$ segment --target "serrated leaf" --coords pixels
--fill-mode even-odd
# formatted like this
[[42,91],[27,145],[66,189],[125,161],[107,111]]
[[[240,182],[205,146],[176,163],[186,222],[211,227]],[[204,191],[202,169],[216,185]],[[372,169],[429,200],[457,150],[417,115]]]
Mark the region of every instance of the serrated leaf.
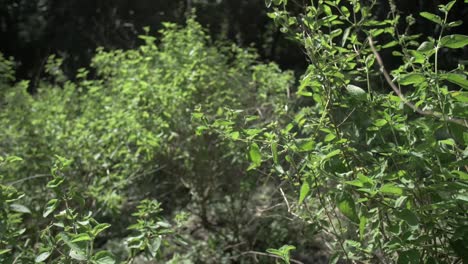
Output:
[[441,39],[440,44],[445,47],[456,49],[457,48],[462,48],[466,45],[468,45],[468,36],[464,35],[456,34],[452,35],[449,35],[445,36]]
[[302,203],[309,193],[310,191],[310,187],[308,182],[306,181],[304,181],[302,185],[300,190],[300,194],[298,202],[299,204],[303,204]]
[[57,208],[59,203],[58,204],[58,199],[51,199],[46,205],[43,212],[43,216],[44,218],[48,216],[50,214]]

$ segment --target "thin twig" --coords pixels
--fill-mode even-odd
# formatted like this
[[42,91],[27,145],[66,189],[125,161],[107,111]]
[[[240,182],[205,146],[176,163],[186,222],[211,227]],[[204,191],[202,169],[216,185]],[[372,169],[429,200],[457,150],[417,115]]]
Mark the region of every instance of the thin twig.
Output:
[[281,189],[283,188],[279,188],[280,191],[282,195],[287,206],[288,212],[291,213],[291,209],[288,201],[283,190]]
[[35,175],[24,178],[14,181],[7,183],[7,185],[14,185],[18,183],[19,183],[33,179],[40,178],[48,177],[52,177],[52,175],[48,174],[37,174],[39,175]]
[[393,90],[404,103],[414,111],[422,115],[435,117],[439,119],[446,120],[446,121],[458,124],[468,128],[468,120],[456,118],[449,117],[443,114],[436,112],[430,111],[426,111],[419,108],[411,102],[404,96],[400,90],[393,82],[389,74],[386,70],[382,59],[374,46],[373,41],[371,37],[368,38],[370,47],[380,67],[380,71],[384,76],[387,82]]
[[[264,256],[276,258],[282,259],[282,257],[272,254],[266,253],[255,251],[245,251],[247,252],[242,252],[239,256],[250,254]],[[298,260],[293,259],[289,259],[291,263],[301,264],[305,264],[304,263]]]

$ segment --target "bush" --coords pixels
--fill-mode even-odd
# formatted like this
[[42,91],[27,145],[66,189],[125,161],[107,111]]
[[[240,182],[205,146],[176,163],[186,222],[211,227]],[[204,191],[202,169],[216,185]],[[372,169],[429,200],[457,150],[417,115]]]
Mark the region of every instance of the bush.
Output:
[[[409,33],[416,19],[409,15],[403,23],[394,4],[387,20],[376,20],[372,11],[377,5],[377,1],[319,1],[304,5],[302,14],[290,12],[288,1],[266,1],[275,7],[270,15],[289,37],[302,44],[310,62],[307,72],[303,75],[292,104],[284,105],[282,116],[290,117],[288,122],[261,124],[253,128],[261,131],[254,136],[237,139],[249,142],[251,167],[280,178],[290,186],[283,196],[290,214],[306,223],[319,233],[332,256],[331,261],[392,263],[397,259],[398,263],[453,263],[460,260],[467,261],[467,177],[467,130],[466,99],[468,84],[464,67],[461,61],[455,69],[441,69],[438,61],[443,51],[465,47],[468,43],[466,35],[448,35],[450,29],[460,25],[462,21],[448,21],[448,14],[456,1],[438,7],[442,16],[425,12],[418,15],[418,19],[428,19],[434,22],[439,35],[435,38]],[[393,55],[402,60],[400,66],[388,73],[378,52],[391,48]],[[283,259],[289,256],[289,245],[288,252],[269,250]],[[215,123],[210,127],[223,135],[226,131]],[[404,34],[397,29],[407,26]]]
[[[257,56],[253,50],[245,50],[230,44],[213,43],[194,19],[189,19],[185,28],[167,22],[157,45],[154,37],[147,35],[139,37],[146,43],[135,50],[98,50],[91,64],[92,68],[79,70],[74,81],[68,80],[60,70],[61,59],[51,56],[45,68],[47,76],[38,82],[39,90],[37,94],[27,94],[27,81],[15,82],[11,77],[14,72],[12,61],[2,58],[1,69],[2,108],[0,119],[3,130],[0,141],[3,156],[19,155],[24,161],[6,164],[1,168],[3,188],[14,186],[24,195],[21,203],[31,213],[21,215],[14,213],[6,206],[5,220],[22,226],[23,232],[17,235],[8,235],[7,240],[30,241],[24,248],[7,243],[8,259],[33,260],[37,257],[48,262],[63,262],[72,259],[99,262],[98,258],[111,258],[117,261],[138,261],[142,258],[171,260],[173,252],[185,253],[175,258],[210,263],[237,258],[241,250],[259,247],[265,250],[269,231],[277,227],[264,228],[258,233],[252,228],[245,230],[241,227],[247,224],[258,225],[255,216],[260,205],[268,205],[267,181],[245,170],[249,163],[244,157],[245,145],[226,142],[213,133],[202,133],[205,128],[198,127],[200,118],[197,113],[203,110],[206,121],[228,116],[241,119],[248,113],[261,112],[268,118],[277,111],[276,104],[287,99],[286,91],[293,83],[292,72],[283,72],[274,64],[261,64],[256,61]],[[165,209],[164,213],[177,227],[177,236],[165,237],[163,241],[150,238],[153,231],[165,233],[168,226],[147,214],[153,206],[159,208],[159,203],[139,201],[157,199]],[[55,174],[62,170],[50,169],[57,159],[53,156],[66,157],[67,170],[59,177]],[[141,220],[134,224],[134,218],[129,216],[139,203]],[[103,222],[112,225],[98,235],[93,229],[104,226]],[[132,236],[129,226],[141,233]],[[240,137],[233,130],[229,137]],[[244,109],[233,114],[230,109]]]

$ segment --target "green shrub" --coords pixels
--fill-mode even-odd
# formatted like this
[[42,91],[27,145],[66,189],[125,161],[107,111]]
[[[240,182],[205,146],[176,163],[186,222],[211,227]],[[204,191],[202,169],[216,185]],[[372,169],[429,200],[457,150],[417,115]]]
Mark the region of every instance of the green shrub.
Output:
[[[455,1],[439,6],[441,16],[425,12],[417,15],[417,19],[428,19],[434,22],[439,36],[435,38],[408,33],[416,18],[410,15],[406,19],[407,30],[403,33],[397,30],[403,26],[402,19],[393,5],[387,20],[375,20],[373,13],[378,1],[317,1],[303,5],[303,14],[289,12],[289,6],[298,4],[280,0],[266,2],[275,6],[270,15],[289,37],[302,44],[310,63],[290,104],[283,104],[282,122],[259,123],[248,130],[258,132],[235,139],[251,144],[248,152],[251,163],[251,169],[277,177],[283,181],[281,192],[290,213],[294,217],[302,220],[316,230],[333,256],[332,261],[392,263],[398,258],[398,263],[452,263],[460,260],[467,261],[467,174],[467,86],[466,71],[461,61],[456,69],[441,69],[438,61],[443,50],[463,48],[468,44],[468,35],[449,35],[450,29],[460,25],[462,21],[448,21],[448,14]],[[388,74],[378,53],[389,48],[393,49],[392,54],[401,60],[403,64]],[[217,124],[232,122],[231,117],[207,125],[214,131],[228,136],[232,131]]]
[[[287,100],[287,89],[294,84],[291,72],[283,72],[274,64],[259,64],[254,50],[245,50],[230,44],[214,44],[197,22],[190,18],[185,27],[167,23],[158,41],[150,35],[140,36],[145,44],[134,50],[110,50],[98,49],[89,69],[79,70],[74,81],[68,80],[60,69],[61,59],[51,56],[45,67],[47,77],[38,81],[38,94],[27,94],[27,81],[14,83],[12,61],[1,59],[1,104],[0,123],[4,129],[0,135],[2,156],[19,155],[24,161],[3,166],[0,171],[4,176],[1,183],[11,186],[26,194],[22,201],[31,211],[31,221],[22,221],[25,230],[20,239],[29,239],[29,259],[49,254],[47,259],[57,262],[68,261],[74,257],[93,261],[98,257],[107,258],[112,252],[116,261],[139,261],[143,258],[169,260],[174,252],[179,252],[179,258],[206,263],[219,263],[218,259],[238,258],[242,250],[259,247],[263,251],[270,239],[269,230],[275,229],[286,230],[278,225],[263,228],[258,233],[253,227],[270,220],[255,220],[259,205],[270,205],[269,194],[262,191],[268,187],[267,180],[245,171],[249,164],[244,154],[247,145],[228,142],[199,126],[201,116],[196,115],[202,111],[206,122],[228,115],[243,120],[248,113],[263,113],[263,120],[280,119],[278,105]],[[138,214],[140,218],[136,224],[130,215],[141,200],[161,200],[166,217],[186,216],[175,231],[179,237],[169,237],[162,240],[153,238],[153,233],[164,232],[166,227],[155,218]],[[63,176],[67,187],[45,188],[52,181],[57,181],[54,170],[50,174],[55,155],[67,157],[67,169]],[[97,237],[89,235],[101,223],[109,223],[110,227]],[[147,212],[146,208],[160,207],[157,203],[148,202],[140,205],[140,211]],[[198,230],[196,235],[210,239],[200,241],[190,233]],[[75,250],[73,240],[85,238]],[[232,130],[230,137],[236,138],[239,131]],[[20,249],[15,254],[27,259]],[[165,245],[163,252],[159,252],[159,244]],[[69,220],[56,226],[63,217]],[[233,114],[230,109],[244,109]],[[130,236],[129,249],[124,245]],[[98,251],[109,248],[109,254]],[[7,217],[20,217],[8,212]],[[252,226],[248,229],[240,228],[248,224]],[[126,228],[136,229],[136,235]],[[246,124],[259,121],[244,120]]]

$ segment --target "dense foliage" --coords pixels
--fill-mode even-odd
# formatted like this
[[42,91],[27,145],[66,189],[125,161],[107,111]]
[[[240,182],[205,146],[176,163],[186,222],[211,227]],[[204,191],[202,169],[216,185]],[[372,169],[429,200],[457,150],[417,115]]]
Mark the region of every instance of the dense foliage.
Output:
[[[377,1],[370,1],[365,6],[359,1],[319,1],[318,5],[307,5],[303,14],[297,15],[288,12],[288,1],[266,1],[278,7],[270,15],[282,29],[303,45],[311,63],[298,88],[299,104],[288,106],[291,121],[283,126],[271,123],[272,128],[264,130],[254,138],[245,138],[251,144],[249,152],[253,167],[268,171],[290,185],[297,193],[289,192],[284,197],[290,213],[313,226],[333,253],[333,261],[337,260],[388,263],[452,263],[459,259],[467,260],[467,133],[466,90],[468,86],[464,65],[460,62],[455,69],[441,70],[439,63],[440,52],[445,49],[459,49],[468,44],[468,36],[448,33],[451,28],[460,26],[462,21],[448,21],[448,15],[456,1],[438,7],[440,15],[426,12],[406,17],[407,30],[399,33],[400,16],[395,8],[384,21],[375,20],[371,12]],[[426,19],[433,22],[437,30],[435,37],[407,34],[417,19]],[[389,74],[378,52],[390,48],[393,55],[401,58],[403,64]],[[213,128],[224,134],[224,129],[213,124]]]
[[[71,80],[63,71],[61,58],[50,56],[45,66],[46,77],[37,81],[38,93],[27,93],[28,81],[16,80],[13,60],[0,55],[0,203],[0,262],[93,263],[273,263],[314,263],[325,260],[335,263],[453,263],[468,261],[468,158],[467,74],[461,58],[453,69],[439,66],[442,55],[464,48],[468,43],[468,36],[452,33],[462,22],[449,20],[455,1],[439,6],[438,15],[428,12],[402,17],[394,4],[386,19],[378,20],[376,15],[377,1],[332,0],[300,5],[283,0],[267,0],[271,17],[284,34],[301,45],[310,62],[306,72],[296,84],[293,72],[281,71],[276,64],[259,63],[255,51],[227,43],[215,43],[192,17],[182,26],[166,22],[158,40],[145,28],[146,34],[138,37],[144,44],[135,49],[121,50],[98,49],[89,68],[80,69]],[[421,18],[435,24],[434,36],[412,33],[411,27]],[[391,71],[386,69],[384,53],[390,54],[401,64]]]

